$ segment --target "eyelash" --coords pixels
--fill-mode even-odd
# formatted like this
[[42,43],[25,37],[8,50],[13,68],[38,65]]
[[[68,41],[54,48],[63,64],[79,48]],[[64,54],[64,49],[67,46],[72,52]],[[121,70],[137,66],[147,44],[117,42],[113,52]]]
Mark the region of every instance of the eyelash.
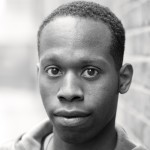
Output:
[[[58,67],[57,66],[48,66],[48,67],[45,67],[45,69],[44,69],[46,73],[48,74],[48,71],[51,69],[52,72],[52,69],[58,69],[59,72],[61,72],[61,75],[62,75],[61,69]],[[60,75],[54,75],[53,77],[59,77]],[[53,76],[51,75],[51,77]],[[50,76],[50,75],[49,75]]]
[[[94,79],[99,76],[99,74],[103,71],[99,68],[91,66],[86,66],[88,67],[84,67],[82,73],[81,71],[81,76],[85,78],[86,79]],[[55,66],[51,65],[53,66],[49,66],[45,67],[44,71],[45,69],[45,71],[48,75],[49,76],[53,78],[59,77],[63,75],[64,74],[59,67]],[[52,73],[53,72],[48,73],[48,72],[51,68],[51,72],[53,68],[54,69],[57,69],[55,70],[56,72],[56,74],[53,73],[55,72]],[[87,71],[95,71],[94,72],[94,74],[92,75],[89,74],[90,72],[87,73]],[[57,75],[57,70],[59,72]],[[93,72],[91,72],[92,74]]]
[[[90,78],[88,79],[92,78],[91,79],[96,77],[100,74],[101,70],[99,68],[95,67],[94,67],[88,66],[90,67],[86,67],[81,74],[84,78]],[[91,75],[86,75],[89,77],[87,77],[84,75],[83,74],[87,72],[85,71],[90,71],[91,70],[95,72],[93,73],[97,73],[92,76],[93,75],[89,76]]]

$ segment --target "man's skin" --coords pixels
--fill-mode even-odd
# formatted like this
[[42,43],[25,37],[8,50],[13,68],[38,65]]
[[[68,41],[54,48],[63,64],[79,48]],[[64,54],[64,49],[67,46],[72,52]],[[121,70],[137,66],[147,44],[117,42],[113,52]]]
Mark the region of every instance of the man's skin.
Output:
[[40,91],[46,111],[53,125],[53,131],[54,135],[49,144],[48,149],[53,150],[113,150],[115,147],[117,138],[115,128],[115,119],[119,92],[123,94],[128,91],[131,82],[133,70],[131,65],[127,64],[123,65],[119,72],[118,70],[117,72],[113,57],[110,55],[111,35],[110,28],[102,22],[76,17],[66,16],[68,17],[58,17],[44,27],[40,39],[40,47],[39,78]]

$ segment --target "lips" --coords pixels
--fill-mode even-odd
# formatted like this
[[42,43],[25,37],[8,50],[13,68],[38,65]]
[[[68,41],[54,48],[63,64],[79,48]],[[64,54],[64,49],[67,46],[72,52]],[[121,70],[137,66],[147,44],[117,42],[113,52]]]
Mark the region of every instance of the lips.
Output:
[[90,117],[90,113],[84,111],[76,110],[61,110],[57,111],[54,113],[56,124],[67,127],[73,127],[80,126],[86,123]]
[[85,117],[89,115],[89,113],[77,110],[70,110],[72,111],[64,110],[59,110],[61,111],[57,111],[54,113],[55,115],[56,116],[69,118],[80,117]]

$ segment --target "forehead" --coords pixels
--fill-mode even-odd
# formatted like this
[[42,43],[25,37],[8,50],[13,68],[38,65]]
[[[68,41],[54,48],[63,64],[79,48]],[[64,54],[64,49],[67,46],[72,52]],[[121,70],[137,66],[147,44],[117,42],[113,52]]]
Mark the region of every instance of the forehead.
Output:
[[74,48],[82,48],[80,47],[89,48],[97,48],[95,47],[102,49],[108,49],[108,51],[111,43],[111,34],[110,30],[107,25],[100,21],[95,21],[91,19],[87,19],[79,17],[66,16],[62,16],[56,18],[45,26],[41,34],[40,41],[40,53],[41,53],[45,50],[50,48],[61,47],[65,47],[69,46]]

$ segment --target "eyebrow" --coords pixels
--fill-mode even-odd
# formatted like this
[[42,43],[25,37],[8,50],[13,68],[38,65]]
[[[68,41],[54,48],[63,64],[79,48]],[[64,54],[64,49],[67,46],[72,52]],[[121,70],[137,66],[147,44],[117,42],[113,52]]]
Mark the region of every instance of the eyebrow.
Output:
[[[106,60],[101,57],[91,57],[93,58],[84,56],[79,58],[77,63],[75,64],[79,64],[84,66],[85,65],[97,64],[101,65],[100,64],[104,66],[105,67],[108,63]],[[50,54],[52,55],[46,55],[41,57],[40,62],[42,65],[43,65],[48,62],[50,62],[58,64],[62,64],[62,59],[64,60],[63,58],[54,54]]]

